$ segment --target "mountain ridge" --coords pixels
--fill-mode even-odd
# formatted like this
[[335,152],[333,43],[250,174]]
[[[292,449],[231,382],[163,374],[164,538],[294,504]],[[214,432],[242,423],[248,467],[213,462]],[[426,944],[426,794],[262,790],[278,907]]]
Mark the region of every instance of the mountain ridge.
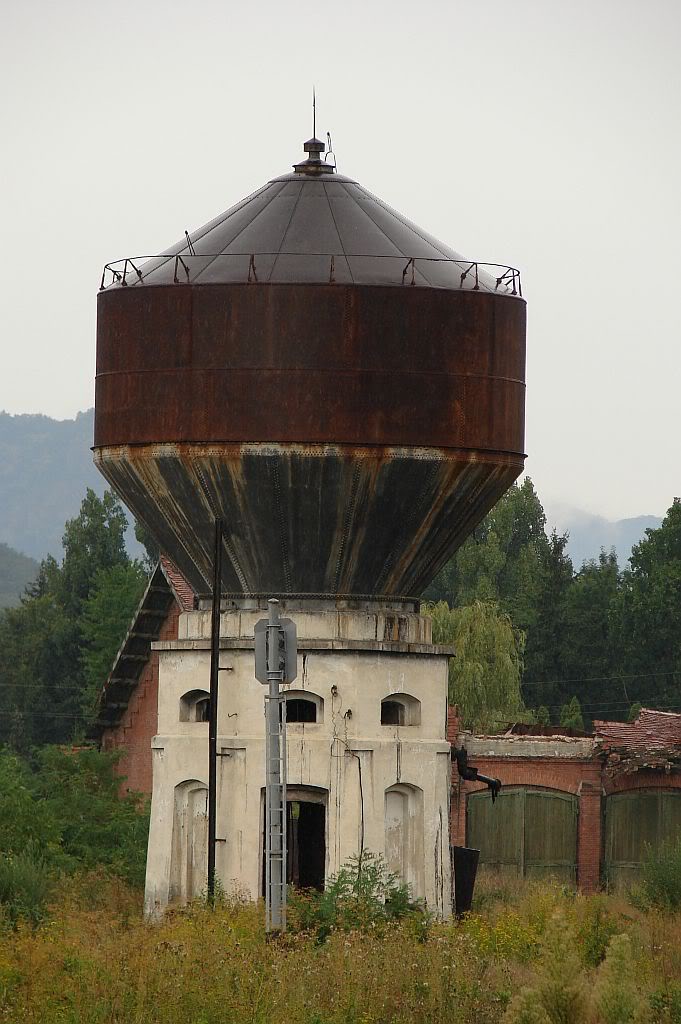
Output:
[[0,540],[16,551],[38,560],[49,554],[60,557],[64,521],[77,515],[87,486],[101,495],[107,485],[93,465],[90,451],[94,427],[94,409],[79,412],[73,420],[56,420],[42,414],[10,414],[0,411]]
[[39,562],[15,550],[4,543],[0,541],[0,609],[18,604],[21,596],[28,585],[34,581],[39,571]]
[[643,515],[616,520],[611,520],[599,515],[571,506],[563,505],[547,512],[547,528],[555,527],[559,534],[567,532],[568,536],[567,551],[572,560],[574,568],[577,572],[585,561],[597,559],[601,550],[609,551],[614,547],[621,568],[625,568],[631,554],[632,548],[644,538],[646,529],[657,529],[662,523],[662,517],[651,515]]
[[[88,486],[101,496],[107,485],[92,463],[91,450],[94,430],[94,408],[77,413],[75,419],[57,420],[40,413],[12,414],[0,411],[0,541],[20,555],[38,560],[49,554],[61,558],[64,522],[77,515]],[[662,521],[661,517],[645,515],[613,521],[570,505],[549,504],[546,512],[548,529],[555,526],[559,533],[568,532],[568,550],[577,571],[587,559],[598,558],[601,549],[615,548],[621,565],[625,565],[633,545],[641,540],[647,528],[656,528]],[[141,551],[133,538],[128,546],[135,555]]]

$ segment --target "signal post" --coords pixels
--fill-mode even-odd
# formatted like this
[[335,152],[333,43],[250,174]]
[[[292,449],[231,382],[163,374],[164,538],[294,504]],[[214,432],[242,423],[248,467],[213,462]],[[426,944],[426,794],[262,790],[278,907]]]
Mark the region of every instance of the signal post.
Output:
[[265,882],[266,932],[284,931],[286,927],[287,849],[286,778],[286,702],[281,695],[280,684],[293,682],[297,674],[296,625],[289,619],[280,619],[278,599],[270,599],[268,603],[269,617],[258,621],[255,626],[255,675],[260,682],[269,686],[265,701],[266,735],[265,745],[266,771],[265,806]]

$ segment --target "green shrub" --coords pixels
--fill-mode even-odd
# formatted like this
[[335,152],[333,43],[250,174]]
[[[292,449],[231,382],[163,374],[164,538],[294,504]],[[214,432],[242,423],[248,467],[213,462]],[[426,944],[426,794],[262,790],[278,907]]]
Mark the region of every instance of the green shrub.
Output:
[[61,829],[55,812],[44,799],[37,799],[32,788],[33,776],[25,762],[9,750],[0,748],[0,854],[11,855],[19,854],[29,850],[36,856],[52,859],[58,858],[61,850]]
[[13,920],[22,906],[21,917],[43,913],[45,879],[56,872],[103,868],[134,885],[141,886],[144,880],[149,815],[136,795],[120,796],[121,777],[115,771],[117,755],[101,753],[92,747],[69,751],[59,747],[44,747],[36,752],[31,764],[7,749],[0,748],[0,852],[3,892],[0,899]]
[[367,930],[387,921],[400,919],[409,914],[426,915],[423,906],[411,898],[409,887],[400,882],[395,875],[389,872],[381,856],[366,851],[350,859],[329,881],[323,893],[310,890],[292,892],[289,898],[289,923],[293,930],[314,930],[319,940],[323,942],[332,930]]
[[547,1014],[535,989],[524,988],[510,1006],[504,1019],[509,1024],[551,1024],[551,1020]]
[[20,919],[24,919],[36,926],[46,917],[48,900],[53,889],[53,879],[49,867],[45,861],[28,853],[0,856],[0,902],[10,923],[15,926]]
[[671,983],[653,992],[649,1000],[651,1013],[649,1019],[652,1024],[681,1024],[681,983]]
[[[681,1024],[681,916],[664,916],[653,909],[625,917],[622,902],[605,897],[605,911],[630,935],[635,965],[626,951],[618,969],[613,967],[612,944],[605,962],[597,970],[580,965],[577,932],[591,896],[569,903],[555,886],[532,882],[511,912],[502,905],[483,917],[477,933],[494,932],[498,937],[488,952],[474,937],[474,918],[432,923],[427,943],[420,942],[420,917],[413,915],[364,929],[334,930],[322,945],[313,931],[290,932],[274,943],[265,940],[261,905],[225,898],[212,910],[199,900],[186,908],[172,910],[152,925],[142,920],[140,894],[107,871],[60,876],[50,903],[51,922],[45,927],[0,928],[0,1021],[35,1024],[262,1024],[280,1019],[295,1024],[498,1024],[512,1003],[507,1020],[519,1024],[632,1024],[631,1007],[618,990],[634,983],[646,1005],[645,1024]],[[553,908],[535,942],[537,954],[519,961],[520,925],[545,918],[538,904]],[[605,998],[609,985],[614,1001]]]
[[509,906],[517,903],[528,890],[528,884],[525,879],[485,869],[479,872],[475,886],[472,905],[472,912],[479,913],[489,910],[494,906]]
[[652,905],[664,910],[675,911],[681,907],[681,840],[676,839],[654,848],[648,846],[642,874],[642,889],[645,899]]
[[72,867],[90,869],[103,866],[133,885],[141,886],[144,882],[148,828],[148,809],[135,794],[120,796],[122,778],[114,771],[119,754],[104,753],[92,748],[69,750],[53,746],[43,748],[36,753],[36,769],[30,782],[36,803],[43,803],[60,826],[62,852]]
[[463,921],[460,927],[473,948],[483,957],[491,957],[499,961],[525,962],[537,958],[539,939],[538,929],[528,920],[526,915],[521,916],[515,910],[507,910],[492,921],[478,914],[471,915]]

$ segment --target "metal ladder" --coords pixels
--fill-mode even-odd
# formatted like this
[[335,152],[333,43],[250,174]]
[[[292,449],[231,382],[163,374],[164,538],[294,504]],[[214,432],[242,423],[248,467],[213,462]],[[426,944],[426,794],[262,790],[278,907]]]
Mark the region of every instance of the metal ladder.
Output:
[[283,931],[286,927],[287,843],[286,787],[286,703],[277,686],[270,686],[270,692],[266,698],[266,778],[265,801],[265,881],[266,931]]

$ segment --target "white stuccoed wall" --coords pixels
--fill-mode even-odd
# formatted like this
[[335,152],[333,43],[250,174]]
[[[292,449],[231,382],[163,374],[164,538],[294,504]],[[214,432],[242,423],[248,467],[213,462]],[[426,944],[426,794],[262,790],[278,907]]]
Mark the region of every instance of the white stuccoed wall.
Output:
[[[323,719],[314,724],[288,723],[288,797],[307,799],[300,787],[317,787],[316,798],[326,804],[326,878],[336,872],[364,844],[365,849],[395,858],[395,833],[386,837],[386,791],[397,785],[401,797],[391,797],[388,819],[398,805],[409,811],[401,838],[403,873],[415,896],[425,898],[432,911],[445,917],[451,913],[449,845],[450,748],[446,740],[448,649],[432,646],[429,618],[401,611],[302,610],[282,604],[282,612],[295,619],[298,631],[298,679],[284,690],[306,691],[323,699]],[[158,735],[152,741],[154,775],[146,885],[146,913],[152,917],[161,913],[171,898],[184,899],[205,889],[205,823],[198,808],[207,781],[208,723],[180,722],[180,700],[189,690],[209,690],[210,612],[197,610],[181,616],[179,640],[154,644],[159,653]],[[221,627],[221,668],[218,716],[218,771],[216,871],[225,889],[237,888],[255,899],[261,895],[264,764],[264,687],[254,679],[253,627],[263,610],[223,612]],[[381,700],[398,692],[412,695],[422,703],[420,725],[381,726]]]

